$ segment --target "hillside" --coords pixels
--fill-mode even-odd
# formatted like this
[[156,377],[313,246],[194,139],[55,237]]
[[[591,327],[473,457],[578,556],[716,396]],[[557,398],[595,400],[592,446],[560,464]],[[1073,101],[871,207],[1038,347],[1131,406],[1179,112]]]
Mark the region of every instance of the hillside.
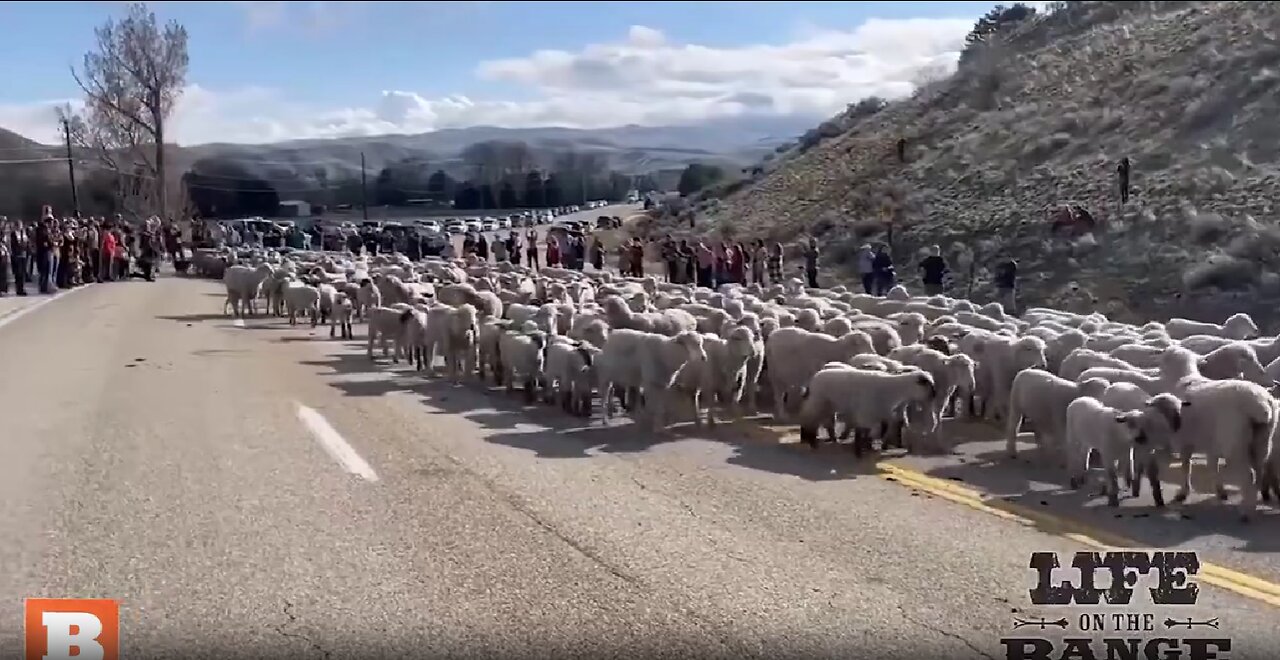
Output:
[[[805,144],[769,162],[754,182],[721,199],[700,204],[710,226],[741,236],[765,235],[788,240],[810,231],[823,239],[827,265],[847,268],[856,247],[872,237],[885,238],[888,221],[900,277],[919,285],[914,263],[919,249],[937,243],[954,256],[957,244],[969,246],[976,255],[975,298],[988,297],[987,266],[1006,254],[1019,260],[1026,304],[1058,304],[1131,318],[1170,316],[1217,317],[1241,308],[1274,321],[1280,314],[1280,230],[1274,201],[1280,191],[1280,124],[1280,7],[1271,3],[1073,2],[1055,13],[1020,22],[977,51],[954,77],[925,86],[913,97],[860,117],[852,111],[825,123]],[[1096,232],[1074,238],[1050,235],[1047,209],[1066,202],[1083,204],[1102,225]],[[1132,198],[1120,208],[1115,166],[1126,155],[1132,162]],[[909,141],[906,164],[899,164],[894,147],[901,136]],[[1072,294],[1072,282],[1088,293]]]

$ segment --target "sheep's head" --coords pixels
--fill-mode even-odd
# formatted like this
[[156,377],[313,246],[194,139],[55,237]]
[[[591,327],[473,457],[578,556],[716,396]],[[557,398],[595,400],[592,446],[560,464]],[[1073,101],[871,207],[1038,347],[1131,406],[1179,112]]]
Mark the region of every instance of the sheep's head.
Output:
[[1101,398],[1109,385],[1108,381],[1101,378],[1092,377],[1082,381],[1077,384],[1077,395],[1082,397],[1086,396],[1094,398]]
[[1199,373],[1200,357],[1193,352],[1180,346],[1170,346],[1163,351],[1160,360],[1160,371],[1165,374],[1177,374],[1185,376]]
[[900,374],[910,382],[911,393],[911,401],[922,402],[926,402],[933,401],[937,396],[936,386],[932,376],[928,373],[923,371],[907,371]]
[[690,360],[706,360],[707,358],[702,335],[694,331],[684,331],[674,336],[673,340],[678,344],[685,348]]
[[1014,365],[1018,370],[1029,369],[1045,369],[1048,363],[1045,354],[1046,347],[1042,339],[1032,336],[1027,336],[1019,339],[1013,344],[1014,354]]
[[862,354],[872,354],[876,353],[871,336],[864,331],[855,329],[836,340],[842,354],[850,356]]
[[1180,430],[1182,425],[1182,408],[1187,405],[1171,394],[1160,394],[1148,400],[1143,409],[1116,414],[1115,420],[1124,425],[1128,437],[1135,446],[1149,449],[1169,447],[1169,437]]
[[886,297],[888,300],[901,301],[909,300],[910,296],[906,288],[901,285],[895,285],[886,293]]
[[945,355],[951,355],[953,350],[949,341],[944,336],[936,336],[928,338],[925,342],[925,346],[930,349],[937,351]]

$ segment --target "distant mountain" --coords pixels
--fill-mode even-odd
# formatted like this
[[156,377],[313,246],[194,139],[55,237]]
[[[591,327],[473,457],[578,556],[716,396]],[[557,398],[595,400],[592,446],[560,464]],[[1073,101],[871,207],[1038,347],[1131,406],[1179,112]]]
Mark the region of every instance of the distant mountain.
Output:
[[[553,127],[515,129],[484,126],[442,130],[424,133],[325,139],[296,140],[267,144],[210,143],[177,148],[170,154],[171,161],[185,169],[214,160],[233,161],[248,174],[266,179],[313,178],[321,169],[330,180],[359,175],[361,153],[371,177],[385,166],[412,158],[462,178],[467,174],[461,153],[470,146],[489,141],[518,141],[527,144],[539,162],[567,152],[602,155],[609,168],[625,174],[642,174],[682,168],[693,162],[714,163],[735,168],[753,164],[782,144],[792,142],[815,122],[812,117],[750,117],[713,120],[695,125],[671,126],[628,126],[600,129],[580,129]],[[52,155],[57,146],[42,145],[0,128],[0,149],[31,149],[26,157]]]
[[260,145],[213,143],[183,148],[182,159],[192,162],[208,158],[262,162],[272,178],[279,178],[291,164],[297,168],[296,174],[306,177],[322,166],[330,177],[359,173],[361,152],[365,155],[367,169],[377,172],[384,166],[410,158],[425,160],[432,168],[442,168],[454,175],[465,176],[462,152],[470,146],[489,141],[524,142],[538,157],[567,152],[588,153],[604,156],[609,168],[627,174],[640,174],[683,167],[693,162],[715,162],[731,166],[743,166],[755,163],[778,146],[794,140],[812,124],[812,118],[764,117],[715,120],[696,125],[676,126],[628,126],[600,129],[580,129],[553,127],[515,129],[481,126],[408,135],[389,135],[321,140],[299,140]]

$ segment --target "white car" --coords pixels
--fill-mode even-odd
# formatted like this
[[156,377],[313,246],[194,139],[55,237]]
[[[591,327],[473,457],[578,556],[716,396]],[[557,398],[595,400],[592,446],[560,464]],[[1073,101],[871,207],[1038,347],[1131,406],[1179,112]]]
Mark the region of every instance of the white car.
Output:
[[460,234],[468,232],[468,226],[464,221],[455,219],[448,222],[446,226],[446,231],[451,234]]
[[499,229],[508,229],[512,228],[512,222],[507,218],[499,218],[497,221],[497,225]]
[[480,220],[475,218],[470,218],[465,221],[465,226],[467,231],[476,232],[482,231],[482,224]]
[[418,228],[423,231],[430,232],[438,232],[442,231],[441,225],[438,221],[429,219],[425,220],[420,220],[416,223]]
[[497,220],[489,218],[481,221],[481,231],[486,232],[490,232],[497,231],[499,227]]

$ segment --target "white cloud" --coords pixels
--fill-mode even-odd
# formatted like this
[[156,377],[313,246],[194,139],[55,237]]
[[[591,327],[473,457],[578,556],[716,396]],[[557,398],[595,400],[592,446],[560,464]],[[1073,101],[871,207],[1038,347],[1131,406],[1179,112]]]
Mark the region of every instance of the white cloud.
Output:
[[[176,112],[171,131],[178,143],[227,142],[265,142],[296,138],[315,138],[417,132],[482,124],[512,127],[557,125],[587,128],[628,124],[672,124],[753,113],[825,117],[868,95],[896,97],[910,93],[923,72],[952,69],[972,23],[970,19],[912,19],[904,20],[870,20],[853,30],[811,30],[787,44],[714,47],[674,42],[656,28],[634,25],[621,41],[587,46],[580,51],[543,50],[521,58],[486,61],[477,66],[476,75],[485,80],[523,86],[538,92],[536,100],[515,102],[477,100],[460,95],[429,99],[410,91],[385,91],[380,98],[344,108],[318,108],[291,101],[285,94],[267,89],[214,90],[191,84]],[[24,106],[0,106],[0,125],[45,142],[57,135],[49,103]],[[284,19],[279,3],[247,3],[250,26],[265,29]]]

